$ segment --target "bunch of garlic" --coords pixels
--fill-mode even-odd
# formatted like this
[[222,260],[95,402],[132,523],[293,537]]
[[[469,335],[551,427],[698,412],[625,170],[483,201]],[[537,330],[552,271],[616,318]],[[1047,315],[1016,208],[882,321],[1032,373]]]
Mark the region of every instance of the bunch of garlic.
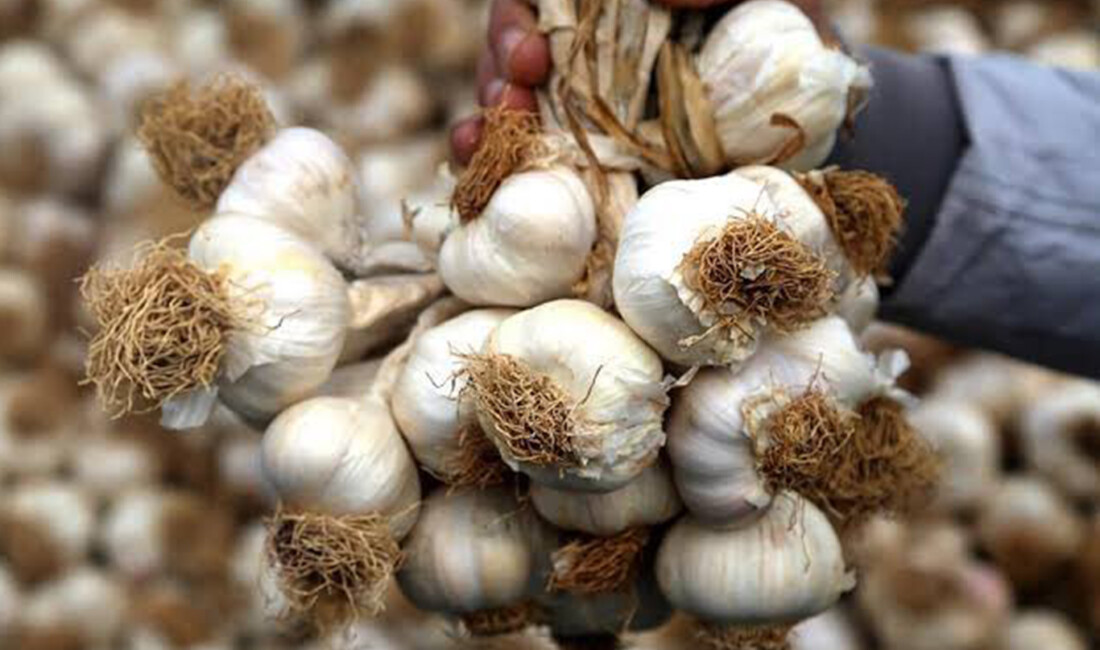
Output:
[[544,485],[582,491],[605,492],[623,486],[655,461],[663,441],[662,417],[668,402],[661,359],[622,322],[590,303],[574,300],[559,300],[517,313],[502,321],[491,333],[479,354],[466,356],[467,390],[471,396],[481,428],[496,446],[505,463]]
[[420,484],[415,465],[385,405],[378,400],[316,397],[292,406],[275,419],[264,434],[262,453],[264,475],[282,503],[269,529],[268,554],[282,590],[294,612],[319,621],[344,618],[360,611],[377,612],[386,582],[396,569],[400,554],[396,544],[412,530],[419,512]]

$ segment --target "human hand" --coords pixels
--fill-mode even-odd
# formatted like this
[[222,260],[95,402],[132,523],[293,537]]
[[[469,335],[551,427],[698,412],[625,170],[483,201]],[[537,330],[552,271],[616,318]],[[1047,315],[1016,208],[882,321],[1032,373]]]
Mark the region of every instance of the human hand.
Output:
[[[478,103],[484,107],[502,105],[518,110],[537,111],[537,102],[534,89],[548,81],[551,67],[549,45],[546,38],[538,32],[536,13],[529,3],[522,0],[494,0],[491,10],[488,37],[488,49],[482,53],[477,69]],[[451,133],[452,152],[457,162],[467,164],[480,143],[482,127],[481,117],[470,117],[456,124]],[[728,4],[733,4],[738,0],[656,0],[672,8],[703,8]],[[822,12],[822,0],[793,0],[819,25]]]

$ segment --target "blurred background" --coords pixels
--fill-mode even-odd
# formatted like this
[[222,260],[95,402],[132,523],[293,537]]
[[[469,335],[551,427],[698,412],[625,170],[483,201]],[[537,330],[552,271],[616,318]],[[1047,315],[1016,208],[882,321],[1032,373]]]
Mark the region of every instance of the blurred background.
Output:
[[[76,279],[97,259],[125,254],[135,243],[190,229],[201,219],[162,187],[132,131],[134,114],[146,96],[177,81],[231,70],[262,86],[281,123],[316,125],[344,145],[359,168],[377,239],[402,239],[408,206],[448,200],[438,170],[447,161],[447,124],[476,110],[472,79],[487,20],[486,0],[0,0],[0,648],[30,650],[124,650],[340,647],[399,649],[483,647],[457,637],[443,620],[416,612],[394,593],[386,616],[325,639],[268,617],[263,579],[263,516],[272,509],[258,470],[259,435],[225,411],[203,430],[176,435],[160,430],[153,416],[112,420],[100,413],[88,388],[79,386],[89,318],[80,309]],[[877,523],[855,552],[863,568],[859,590],[835,609],[799,628],[796,649],[976,650],[1079,649],[1100,644],[1100,386],[877,324],[865,336],[871,348],[906,347],[914,361],[904,383],[925,399],[912,418],[942,453],[948,470],[934,511],[919,521]],[[959,55],[1004,49],[1050,65],[1100,69],[1100,2],[1065,0],[831,0],[829,12],[847,41]],[[630,640],[630,648],[690,648],[674,621],[667,629]],[[397,325],[388,339],[364,342],[364,355],[379,354],[404,332]],[[500,647],[553,647],[533,634]]]

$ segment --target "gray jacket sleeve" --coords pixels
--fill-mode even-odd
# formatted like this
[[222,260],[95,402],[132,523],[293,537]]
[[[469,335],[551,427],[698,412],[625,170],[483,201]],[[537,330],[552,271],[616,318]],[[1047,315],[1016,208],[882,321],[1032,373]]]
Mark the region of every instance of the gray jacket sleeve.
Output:
[[869,48],[865,53],[877,80],[869,106],[856,125],[853,137],[836,148],[830,161],[846,167],[867,169],[888,176],[910,200],[906,228],[891,267],[893,285],[885,290],[881,316],[961,344],[993,350],[1078,374],[1100,377],[1100,73],[1074,72],[1039,66],[1008,56],[949,58],[904,55]]

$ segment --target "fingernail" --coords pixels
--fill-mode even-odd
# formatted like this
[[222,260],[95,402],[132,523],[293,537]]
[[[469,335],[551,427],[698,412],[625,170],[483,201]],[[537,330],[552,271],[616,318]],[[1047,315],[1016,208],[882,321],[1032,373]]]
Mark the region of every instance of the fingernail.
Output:
[[486,107],[491,107],[497,105],[500,101],[505,89],[506,85],[504,81],[500,79],[494,79],[485,85],[482,97],[482,104]]
[[511,65],[512,57],[517,48],[527,37],[527,32],[521,29],[515,28],[510,28],[501,35],[499,42],[499,55],[498,64],[503,68],[506,74]]

